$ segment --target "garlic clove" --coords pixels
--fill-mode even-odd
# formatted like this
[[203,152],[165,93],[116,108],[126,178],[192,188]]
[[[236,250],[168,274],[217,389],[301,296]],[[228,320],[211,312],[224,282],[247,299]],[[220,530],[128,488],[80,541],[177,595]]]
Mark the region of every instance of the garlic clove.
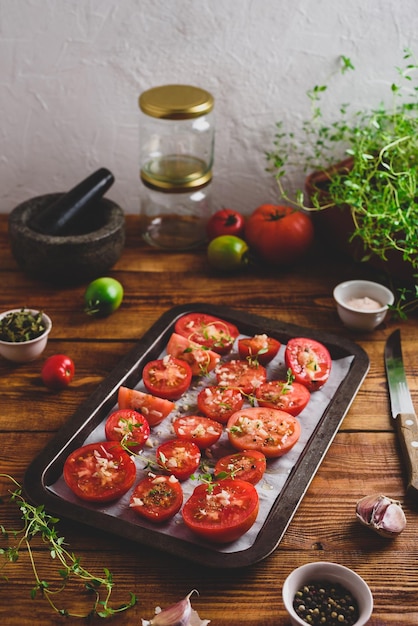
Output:
[[406,518],[400,502],[383,495],[375,494],[376,495],[365,496],[357,502],[356,509],[356,514],[361,523],[369,527],[380,535],[390,538],[394,538],[402,532],[406,525]]
[[197,612],[191,608],[190,597],[196,590],[193,590],[182,600],[157,613],[155,617],[150,620],[142,620],[142,626],[207,626],[210,622],[210,620],[201,620]]

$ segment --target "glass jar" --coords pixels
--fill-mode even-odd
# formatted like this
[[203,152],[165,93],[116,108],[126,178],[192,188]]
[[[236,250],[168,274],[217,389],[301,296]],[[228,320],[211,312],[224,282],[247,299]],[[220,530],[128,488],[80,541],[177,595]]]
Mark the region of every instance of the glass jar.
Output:
[[198,247],[206,242],[206,225],[211,213],[210,187],[212,176],[210,171],[203,176],[182,186],[156,182],[151,183],[147,178],[141,177],[146,193],[141,206],[141,229],[143,239],[152,246],[167,250],[186,250]]
[[139,107],[142,113],[140,121],[140,174],[150,182],[157,181],[181,186],[202,177],[211,171],[213,163],[214,139],[213,98],[209,92],[194,86],[173,84],[156,87],[143,92],[139,98]]

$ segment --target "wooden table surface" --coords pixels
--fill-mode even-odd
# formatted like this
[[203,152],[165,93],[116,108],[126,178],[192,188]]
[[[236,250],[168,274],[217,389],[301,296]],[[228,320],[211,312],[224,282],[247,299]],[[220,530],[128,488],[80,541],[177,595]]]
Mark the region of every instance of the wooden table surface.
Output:
[[[370,625],[411,626],[418,623],[418,574],[417,505],[405,495],[405,479],[398,443],[391,423],[383,360],[384,341],[395,328],[401,328],[406,369],[413,398],[418,408],[418,319],[390,320],[371,334],[357,335],[345,329],[337,316],[332,297],[333,287],[342,280],[354,278],[377,278],[372,269],[329,256],[323,249],[298,267],[282,270],[251,270],[240,275],[219,276],[208,267],[204,250],[191,253],[163,253],[142,244],[136,216],[128,216],[126,250],[110,274],[122,282],[126,293],[121,308],[107,319],[91,319],[82,311],[85,285],[62,288],[52,287],[24,276],[11,256],[7,236],[7,216],[0,216],[0,311],[22,306],[44,309],[53,319],[53,328],[44,357],[30,364],[14,365],[0,358],[0,473],[9,473],[22,482],[26,468],[89,395],[162,314],[175,305],[198,301],[222,305],[345,337],[358,343],[368,354],[371,368],[277,549],[268,558],[246,568],[213,570],[65,519],[58,523],[59,532],[87,568],[100,574],[105,566],[113,573],[115,606],[128,600],[131,591],[139,598],[136,606],[112,619],[112,623],[134,626],[151,617],[156,606],[169,606],[196,588],[200,595],[193,598],[193,607],[214,626],[282,626],[290,624],[281,599],[282,582],[294,568],[316,560],[335,561],[353,569],[366,579],[373,593],[375,606]],[[43,598],[30,599],[30,591],[34,584],[28,556],[25,552],[4,571],[9,580],[0,580],[0,621],[1,625],[60,624],[64,618],[55,614]],[[359,523],[355,517],[355,503],[361,496],[379,492],[401,501],[408,522],[405,531],[393,541],[382,538]],[[55,353],[67,353],[76,363],[76,375],[71,385],[62,392],[51,392],[41,384],[40,371],[44,358]],[[35,555],[44,580],[52,579],[57,568],[45,545],[34,541]],[[20,514],[15,505],[9,503],[0,506],[0,523],[7,528],[19,528]],[[82,605],[80,590],[73,590],[67,605]],[[2,479],[1,494],[11,486]],[[64,623],[75,624],[78,620],[69,617]]]

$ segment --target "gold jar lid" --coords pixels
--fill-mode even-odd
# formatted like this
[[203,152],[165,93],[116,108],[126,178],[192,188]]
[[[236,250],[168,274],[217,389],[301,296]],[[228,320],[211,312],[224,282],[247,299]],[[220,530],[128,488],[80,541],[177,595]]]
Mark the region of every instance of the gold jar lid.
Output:
[[201,116],[210,112],[213,108],[214,104],[214,100],[211,94],[205,90],[194,86],[186,85],[174,84],[172,85],[165,85],[149,89],[140,95],[138,100],[139,106],[142,112],[152,117],[164,119],[189,119]]
[[181,181],[179,184],[174,181],[163,180],[159,180],[149,175],[145,171],[141,170],[140,175],[141,180],[145,186],[152,190],[169,193],[186,193],[198,190],[208,185],[212,179],[212,173],[210,170],[200,177],[187,181]]

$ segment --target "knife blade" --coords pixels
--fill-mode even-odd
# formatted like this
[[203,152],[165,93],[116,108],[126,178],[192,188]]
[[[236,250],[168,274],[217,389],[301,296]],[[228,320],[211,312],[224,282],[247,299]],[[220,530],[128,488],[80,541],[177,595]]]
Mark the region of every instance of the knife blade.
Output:
[[405,463],[407,474],[407,491],[414,497],[418,497],[418,422],[408,385],[404,367],[402,351],[400,330],[396,329],[388,338],[384,350],[384,357],[389,393],[392,418],[395,420],[396,428]]

